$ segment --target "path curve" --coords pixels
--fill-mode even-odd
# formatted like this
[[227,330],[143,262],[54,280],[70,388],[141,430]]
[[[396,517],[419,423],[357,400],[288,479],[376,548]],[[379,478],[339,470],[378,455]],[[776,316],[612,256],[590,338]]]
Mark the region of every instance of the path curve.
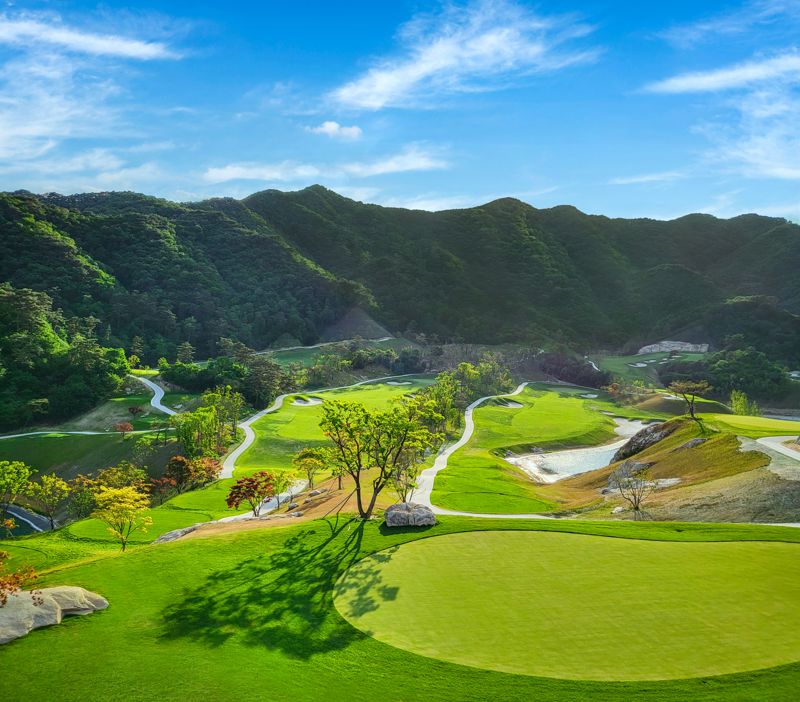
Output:
[[251,425],[264,416],[277,411],[281,409],[286,398],[301,394],[317,394],[350,388],[382,381],[405,377],[419,377],[419,373],[401,374],[363,380],[349,385],[306,391],[297,391],[279,395],[269,407],[258,412],[239,423],[239,427],[243,429],[245,433],[244,440],[225,458],[220,478],[232,478],[236,462],[239,458],[253,443],[256,437]]
[[428,506],[435,514],[444,515],[479,517],[483,518],[556,519],[552,516],[540,514],[489,514],[465,512],[445,509],[432,504],[431,495],[436,475],[447,466],[450,456],[469,441],[473,434],[475,429],[473,414],[474,410],[483,403],[491,399],[511,397],[519,394],[530,384],[535,381],[524,381],[515,390],[506,394],[486,396],[476,400],[467,407],[464,414],[464,430],[460,438],[454,443],[444,448],[439,453],[432,467],[425,470],[420,474],[417,487],[412,496],[414,502]]
[[162,403],[165,393],[164,389],[159,385],[144,377],[133,375],[128,377],[134,378],[142,383],[146,386],[153,392],[153,396],[150,401],[150,405],[156,409],[167,415],[174,415],[178,413],[176,411],[166,406]]
[[18,505],[12,504],[7,506],[7,512],[14,518],[23,521],[33,528],[36,532],[41,532],[50,530],[50,524],[49,519],[21,507]]
[[783,443],[790,441],[797,441],[798,435],[788,435],[786,436],[773,436],[756,439],[756,443],[763,445],[779,453],[789,457],[800,462],[800,451],[786,447]]

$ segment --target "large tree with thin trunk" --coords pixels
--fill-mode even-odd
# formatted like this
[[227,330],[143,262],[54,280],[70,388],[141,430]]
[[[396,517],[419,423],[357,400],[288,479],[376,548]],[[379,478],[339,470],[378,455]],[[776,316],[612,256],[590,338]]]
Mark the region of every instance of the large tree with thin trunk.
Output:
[[[337,467],[353,479],[359,516],[363,519],[369,519],[374,509],[377,498],[399,469],[407,464],[410,455],[420,455],[440,441],[440,436],[429,430],[418,407],[411,403],[400,403],[384,411],[370,411],[358,402],[331,402],[323,405],[323,417],[320,426],[333,445],[331,455]],[[371,495],[365,494],[365,481],[369,481]]]
[[26,492],[33,469],[20,461],[0,461],[0,520],[5,519],[8,511],[9,506],[13,503],[18,496]]
[[668,388],[671,392],[682,397],[686,403],[688,413],[692,419],[699,422],[695,412],[695,405],[697,397],[708,395],[713,389],[708,382],[704,381],[678,380],[670,384]]

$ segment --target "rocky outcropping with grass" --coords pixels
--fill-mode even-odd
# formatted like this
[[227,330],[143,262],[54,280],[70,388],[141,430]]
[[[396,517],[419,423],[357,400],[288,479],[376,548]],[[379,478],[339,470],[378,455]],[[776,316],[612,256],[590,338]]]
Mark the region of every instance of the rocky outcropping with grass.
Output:
[[77,586],[61,586],[31,591],[21,591],[9,596],[6,605],[0,608],[0,645],[29,634],[32,629],[59,624],[64,616],[85,615],[107,608],[109,603],[104,597]]
[[674,432],[679,426],[679,422],[669,422],[667,423],[650,425],[639,431],[625,444],[614,454],[612,462],[617,462],[638,454],[646,449],[662,440]]

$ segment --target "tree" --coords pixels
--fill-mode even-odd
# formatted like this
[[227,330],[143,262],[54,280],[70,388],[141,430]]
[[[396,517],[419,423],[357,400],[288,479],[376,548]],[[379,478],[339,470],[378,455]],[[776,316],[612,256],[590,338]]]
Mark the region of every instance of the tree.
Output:
[[152,518],[145,515],[149,507],[149,501],[146,495],[133,487],[112,488],[102,486],[98,491],[96,497],[96,509],[91,515],[107,524],[109,533],[120,542],[123,553],[131,536],[138,531],[146,533],[147,529],[152,523]]
[[0,461],[0,519],[5,519],[7,515],[9,506],[15,501],[17,497],[23,494],[27,491],[30,478],[34,471],[27,465],[20,461]]
[[128,363],[131,369],[134,369],[138,367],[140,363],[140,357],[135,354],[130,354],[128,357]]
[[760,416],[760,409],[758,403],[750,400],[744,392],[737,390],[732,390],[730,397],[730,406],[733,413],[737,415]]
[[30,483],[29,495],[34,499],[41,510],[49,519],[51,529],[55,529],[55,516],[59,509],[70,494],[70,487],[67,482],[55,475],[49,474],[43,474],[39,481]]
[[[0,608],[6,605],[9,596],[21,590],[23,586],[37,577],[34,569],[30,566],[23,567],[14,572],[5,572],[5,563],[10,557],[9,553],[0,550]],[[12,519],[4,519],[0,524],[2,526],[10,532],[16,525]],[[34,599],[34,604],[39,604],[38,600]]]
[[133,431],[134,429],[133,425],[129,422],[119,422],[114,425],[114,430],[121,434],[123,440],[125,440],[126,435]]
[[695,403],[697,397],[709,394],[712,389],[708,382],[704,381],[678,380],[669,385],[668,390],[673,393],[682,397],[686,403],[688,412],[693,420],[700,421],[696,416],[695,411]]
[[626,459],[611,475],[609,479],[609,485],[612,489],[616,489],[620,494],[631,506],[634,511],[634,519],[638,520],[643,518],[641,507],[644,502],[655,489],[655,482],[652,478],[649,465]]
[[127,487],[131,487],[140,492],[144,491],[147,480],[147,473],[142,469],[127,461],[122,461],[116,466],[109,467],[101,470],[97,474],[94,482],[96,487],[120,488]]
[[98,485],[95,481],[84,475],[78,474],[69,484],[70,491],[68,507],[67,507],[69,515],[74,519],[82,519],[90,516],[96,505],[95,496]]
[[140,358],[144,355],[144,341],[141,336],[135,335],[131,340],[129,350],[131,355],[134,355]]
[[177,361],[184,363],[192,363],[194,359],[195,350],[192,344],[188,341],[185,341],[177,346]]
[[315,476],[323,471],[325,467],[324,452],[319,449],[307,447],[303,449],[294,456],[292,460],[293,465],[306,477],[309,489],[313,489]]
[[140,417],[138,416],[144,413],[144,409],[139,406],[132,406],[128,408],[128,412],[132,415],[134,419]]
[[170,419],[171,424],[175,427],[177,440],[183,445],[183,451],[190,459],[215,452],[218,445],[217,440],[220,422],[218,412],[214,406],[205,406],[191,412],[186,412],[174,415]]
[[250,506],[254,516],[258,518],[263,502],[276,496],[275,475],[263,470],[237,480],[231,487],[226,501],[229,508],[238,508],[242,503],[246,503]]
[[150,494],[154,496],[158,501],[160,505],[176,491],[176,482],[173,478],[167,477],[160,478],[150,478]]
[[[359,517],[369,520],[378,496],[399,469],[408,462],[410,455],[423,453],[440,440],[440,436],[429,431],[415,408],[402,403],[383,411],[369,411],[361,403],[332,401],[325,403],[320,427],[333,445],[332,457],[335,465],[354,480]],[[366,500],[362,481],[367,470],[372,471],[372,495]]]

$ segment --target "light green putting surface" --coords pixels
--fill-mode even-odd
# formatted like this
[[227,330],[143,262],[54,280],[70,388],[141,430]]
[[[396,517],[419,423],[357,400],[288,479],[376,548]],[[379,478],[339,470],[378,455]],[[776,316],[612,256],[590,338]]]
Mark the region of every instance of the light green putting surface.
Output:
[[421,540],[369,556],[352,567],[336,584],[335,606],[351,624],[387,644],[425,656],[498,671],[577,680],[658,680],[725,674],[775,666],[800,660],[800,547],[791,544],[755,542],[655,542],[558,533],[492,531],[455,534]]

